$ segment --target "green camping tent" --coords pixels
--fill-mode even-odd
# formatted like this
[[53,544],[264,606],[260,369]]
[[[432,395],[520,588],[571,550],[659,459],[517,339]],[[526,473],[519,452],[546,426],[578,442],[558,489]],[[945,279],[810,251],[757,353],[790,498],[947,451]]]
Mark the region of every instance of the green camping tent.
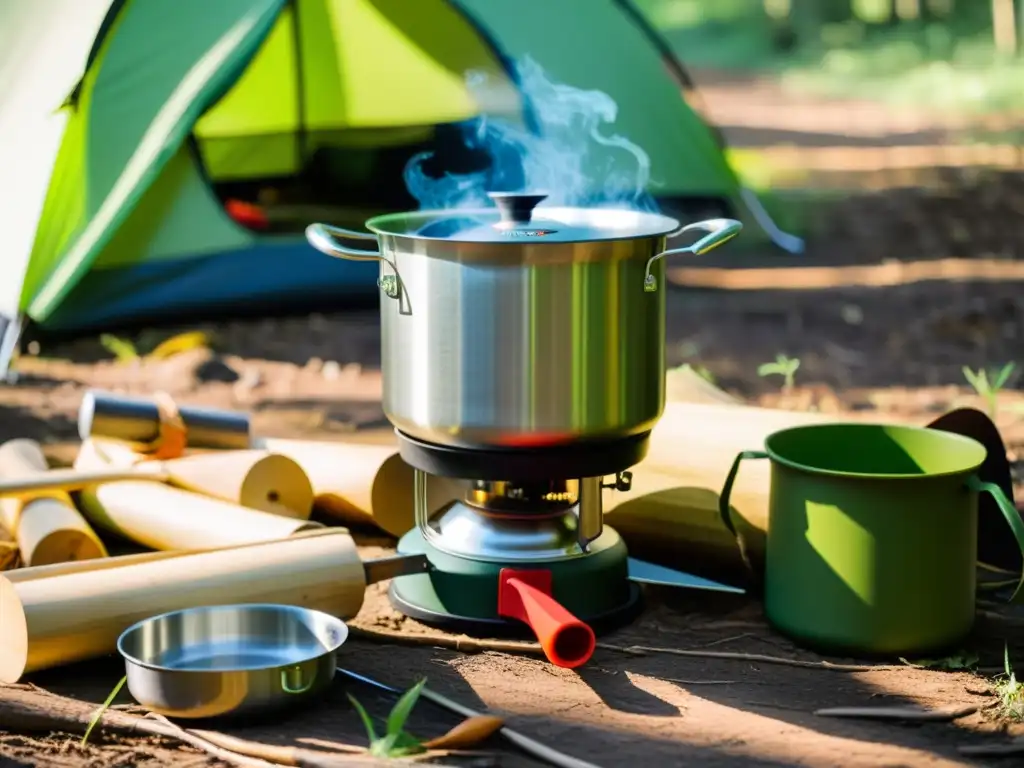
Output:
[[[45,0],[0,0],[0,168],[4,168],[0,205],[0,252],[6,266],[0,297],[0,314],[56,330],[80,330],[235,307],[337,299],[374,289],[377,265],[325,259],[305,243],[298,225],[284,232],[267,221],[276,194],[265,181],[303,177],[333,169],[319,186],[349,190],[352,216],[361,221],[360,199],[381,188],[402,187],[401,166],[413,151],[429,148],[439,126],[456,126],[485,114],[521,121],[526,109],[512,63],[528,55],[556,81],[607,93],[619,108],[613,130],[642,148],[650,157],[653,194],[734,196],[738,185],[711,131],[688,106],[659,41],[627,0],[179,0]],[[467,71],[485,72],[494,84],[484,99],[467,84]],[[324,218],[307,204],[294,219]]]

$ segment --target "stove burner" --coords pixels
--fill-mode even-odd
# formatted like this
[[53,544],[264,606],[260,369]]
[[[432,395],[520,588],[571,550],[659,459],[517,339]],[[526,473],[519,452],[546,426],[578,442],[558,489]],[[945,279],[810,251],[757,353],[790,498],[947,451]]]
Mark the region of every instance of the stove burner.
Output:
[[523,483],[514,483],[506,481],[492,481],[474,480],[466,494],[465,504],[486,513],[507,513],[533,516],[566,512],[574,506],[578,498],[575,481],[565,480],[536,481]]

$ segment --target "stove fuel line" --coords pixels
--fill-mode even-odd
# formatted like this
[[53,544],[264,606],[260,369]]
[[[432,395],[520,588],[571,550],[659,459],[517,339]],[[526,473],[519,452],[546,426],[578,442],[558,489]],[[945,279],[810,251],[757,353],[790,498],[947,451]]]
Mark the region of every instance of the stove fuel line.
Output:
[[[528,754],[558,768],[602,768],[595,764],[564,754],[504,725],[498,731],[506,740]],[[452,700],[424,686],[421,690],[420,695],[440,707],[467,718],[478,717],[481,713]],[[400,696],[404,691],[363,675],[338,666],[337,672],[354,681]]]

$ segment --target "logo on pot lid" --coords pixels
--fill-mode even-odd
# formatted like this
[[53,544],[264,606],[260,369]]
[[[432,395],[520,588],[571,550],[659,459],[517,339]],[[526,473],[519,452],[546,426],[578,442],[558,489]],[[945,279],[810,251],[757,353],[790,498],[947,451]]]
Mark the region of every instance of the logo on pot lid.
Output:
[[501,233],[511,237],[543,237],[557,232],[557,230],[547,229],[498,229]]

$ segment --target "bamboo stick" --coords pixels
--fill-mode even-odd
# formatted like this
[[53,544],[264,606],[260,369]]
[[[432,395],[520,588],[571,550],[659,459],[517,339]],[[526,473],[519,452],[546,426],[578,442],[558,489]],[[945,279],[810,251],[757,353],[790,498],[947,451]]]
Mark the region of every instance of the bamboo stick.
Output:
[[[603,493],[605,521],[622,535],[632,555],[668,566],[693,569],[706,576],[727,581],[745,575],[734,537],[723,525],[719,511],[720,491],[735,458],[743,450],[763,450],[766,438],[774,432],[791,427],[825,423],[862,422],[868,419],[858,414],[826,414],[723,404],[670,403],[653,431],[647,457],[631,470],[634,479],[629,493],[606,489]],[[763,567],[770,496],[770,462],[751,459],[741,464],[730,498],[731,518],[743,538],[755,569]],[[1000,449],[982,434],[969,431],[979,427],[975,418],[957,427],[995,451]],[[886,417],[886,422],[903,423],[899,418]]]
[[[169,483],[179,488],[246,507],[301,520],[309,519],[314,503],[314,494],[311,482],[300,465],[288,457],[267,451],[249,449],[204,453],[156,463],[167,474]],[[145,471],[149,462],[144,462],[136,466]]]
[[[373,525],[395,536],[405,533],[412,525],[412,469],[400,459],[393,434],[384,436],[382,445],[260,438],[249,438],[247,417],[234,411],[198,410],[178,407],[179,412],[188,429],[190,456],[168,461],[139,463],[138,471],[152,473],[153,478],[175,483],[172,461],[197,466],[221,452],[208,452],[201,449],[234,446],[245,424],[246,446],[290,459],[299,465],[310,481],[315,506],[331,517],[348,525],[361,526]],[[91,391],[84,396],[80,411],[80,431],[86,444],[102,444],[103,452],[115,457],[110,463],[118,466],[98,466],[90,469],[116,472],[129,466],[158,437],[160,412],[156,401],[126,397],[102,391]],[[427,483],[430,508],[435,511],[462,494],[461,482],[438,477]],[[212,496],[250,504],[204,487],[197,487],[188,483],[176,483]],[[69,475],[61,479],[80,488],[86,484]],[[189,427],[189,413],[198,425],[197,429]],[[109,479],[119,481],[125,478],[113,473]]]
[[26,673],[96,657],[114,651],[119,634],[139,620],[168,611],[210,605],[260,602],[289,604],[323,611],[342,618],[352,618],[359,610],[364,599],[365,572],[354,542],[346,531],[337,530],[325,535],[300,537],[223,550],[197,553],[114,568],[107,568],[15,582],[0,576],[0,683],[15,683]]
[[40,470],[11,479],[0,479],[0,496],[28,497],[49,491],[79,491],[92,485],[126,480],[166,482],[181,488],[244,506],[298,519],[308,519],[313,509],[313,489],[307,476],[296,462],[284,456],[266,451],[250,450],[211,452],[163,461],[149,460],[109,441],[100,449],[95,441],[86,441],[98,458],[108,459],[88,463],[89,468]]
[[[310,479],[316,496],[316,506],[334,518],[348,525],[359,526],[373,525],[394,536],[400,536],[412,528],[413,522],[413,470],[398,454],[394,439],[390,436],[388,445],[376,445],[322,441],[263,438],[258,444],[269,450],[289,457],[298,463]],[[449,478],[431,476],[427,484],[429,510],[435,512],[464,493],[463,482]]]
[[[668,566],[694,570],[713,579],[733,580],[746,576],[734,536],[723,525],[719,511],[720,492],[729,470],[739,451],[763,449],[765,437],[787,427],[843,420],[832,415],[761,408],[737,404],[669,403],[653,431],[647,457],[632,469],[632,489],[626,493],[607,488],[603,493],[605,521],[622,535],[632,555]],[[766,538],[771,466],[765,461],[746,461],[739,470],[730,499],[732,521],[746,541],[754,566],[763,561]]]
[[[160,550],[202,550],[285,538],[298,532],[321,527],[320,523],[253,509],[161,484],[142,480],[124,480],[90,486],[80,491],[79,502],[83,513],[93,524],[150,548]],[[91,440],[84,443],[76,461],[76,468],[91,469],[104,464],[102,446]]]
[[[23,564],[29,566],[106,557],[107,551],[103,543],[75,507],[66,493],[49,490],[26,494],[19,498],[0,498],[0,520],[17,542]],[[48,466],[44,453],[37,442],[26,439],[15,439],[0,445],[0,477],[8,481],[27,479],[46,473]]]
[[[10,583],[18,583],[63,575],[85,573],[181,557],[206,551],[220,551],[262,546],[265,542],[261,541],[234,546],[214,548],[203,550],[174,550],[152,551],[81,561],[68,562],[21,568],[3,573]],[[338,527],[322,527],[296,533],[288,539],[306,538],[315,536],[332,535],[346,530]]]

